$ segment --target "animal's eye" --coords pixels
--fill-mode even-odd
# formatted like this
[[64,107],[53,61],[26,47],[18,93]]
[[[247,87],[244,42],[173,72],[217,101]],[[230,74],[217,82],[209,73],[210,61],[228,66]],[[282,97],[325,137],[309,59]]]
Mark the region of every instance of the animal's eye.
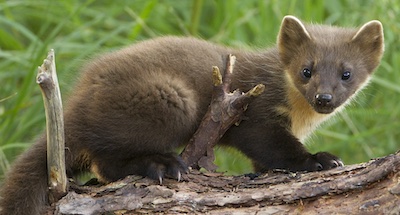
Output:
[[306,68],[305,67],[302,71],[302,75],[306,78],[311,78],[312,74],[310,69]]
[[348,80],[351,76],[351,72],[350,71],[347,71],[343,72],[341,79],[344,80]]

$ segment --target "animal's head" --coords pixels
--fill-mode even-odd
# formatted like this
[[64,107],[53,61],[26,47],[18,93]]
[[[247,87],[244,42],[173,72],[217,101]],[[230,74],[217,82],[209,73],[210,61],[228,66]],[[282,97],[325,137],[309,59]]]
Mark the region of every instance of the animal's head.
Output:
[[289,81],[306,99],[311,106],[319,113],[330,113],[342,105],[359,90],[368,83],[370,76],[379,64],[384,50],[383,26],[379,21],[370,21],[358,29],[316,25],[304,25],[298,18],[291,16],[287,16],[283,19],[278,39],[278,46],[281,62],[283,63],[286,74]]

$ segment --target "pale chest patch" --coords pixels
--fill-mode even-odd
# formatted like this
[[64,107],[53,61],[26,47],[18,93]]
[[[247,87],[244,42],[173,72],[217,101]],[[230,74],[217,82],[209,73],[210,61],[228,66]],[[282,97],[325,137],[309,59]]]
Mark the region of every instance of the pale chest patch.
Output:
[[301,141],[304,141],[321,123],[329,118],[334,115],[334,113],[330,114],[321,114],[316,112],[312,107],[306,100],[301,93],[297,91],[294,87],[290,87],[287,93],[288,103],[290,108],[284,107],[286,108],[279,108],[279,112],[283,113],[288,116],[291,120],[291,133]]
[[294,136],[296,136],[300,141],[304,141],[322,122],[329,118],[330,114],[320,114],[314,111],[313,109],[300,93],[296,92],[300,95],[294,97],[292,92],[289,98],[289,102],[292,108],[289,112],[289,115],[291,119],[291,130]]

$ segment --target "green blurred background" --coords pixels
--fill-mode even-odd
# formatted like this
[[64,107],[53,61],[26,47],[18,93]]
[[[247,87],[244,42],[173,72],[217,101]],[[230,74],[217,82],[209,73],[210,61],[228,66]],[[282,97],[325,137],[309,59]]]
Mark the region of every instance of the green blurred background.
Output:
[[[57,70],[62,94],[64,99],[68,97],[80,66],[93,55],[122,47],[140,40],[166,35],[180,35],[200,37],[218,43],[241,48],[260,48],[274,45],[282,17],[288,14],[294,15],[307,22],[347,26],[359,26],[373,19],[379,19],[384,24],[386,50],[384,58],[371,83],[345,111],[322,126],[307,142],[307,146],[312,152],[328,151],[341,157],[346,164],[364,162],[370,159],[396,152],[400,147],[400,101],[400,36],[400,2],[396,0],[326,0],[218,0],[148,0],[102,1],[66,0],[62,1],[46,0],[0,0],[0,180],[18,154],[24,151],[45,128],[45,116],[40,89],[35,82],[36,69],[42,62],[51,47],[56,51]],[[222,171],[232,174],[252,172],[249,163],[241,154],[233,150],[217,149],[217,163]]]

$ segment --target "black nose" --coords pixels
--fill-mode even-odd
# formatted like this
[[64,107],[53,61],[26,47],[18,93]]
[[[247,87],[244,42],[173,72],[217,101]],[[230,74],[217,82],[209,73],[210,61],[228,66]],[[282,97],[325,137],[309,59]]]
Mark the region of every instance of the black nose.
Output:
[[331,102],[332,98],[333,98],[331,94],[318,94],[315,96],[317,104],[322,106],[326,106]]

